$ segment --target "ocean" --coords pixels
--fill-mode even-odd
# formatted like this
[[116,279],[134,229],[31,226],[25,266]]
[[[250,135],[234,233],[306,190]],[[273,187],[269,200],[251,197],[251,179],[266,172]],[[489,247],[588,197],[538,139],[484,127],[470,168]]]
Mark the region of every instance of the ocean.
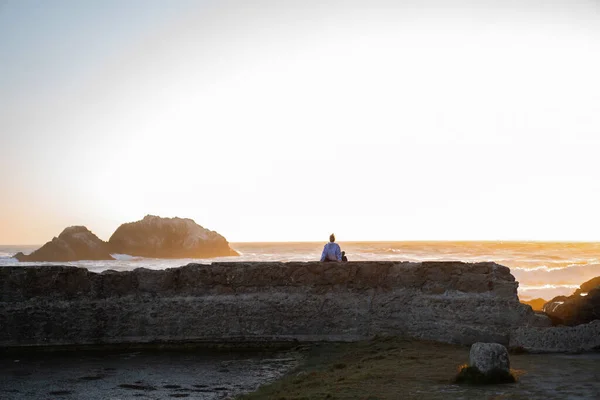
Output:
[[[581,283],[600,275],[600,243],[573,243],[561,242],[553,243],[531,242],[420,242],[339,242],[350,261],[428,261],[449,260],[470,262],[491,261],[507,266],[520,284],[518,293],[521,300],[526,300],[540,297],[548,300],[558,295],[571,295]],[[117,259],[113,261],[81,261],[62,264],[84,267],[95,273],[110,269],[119,271],[130,270],[141,267],[152,269],[163,269],[181,266],[190,263],[208,263],[222,261],[307,261],[318,260],[324,243],[318,242],[282,243],[231,243],[231,247],[240,253],[240,257],[225,257],[209,259],[152,259],[119,254],[112,255]],[[27,254],[41,246],[0,246],[0,267],[12,265],[41,265],[58,263],[20,263],[11,256],[20,251]]]

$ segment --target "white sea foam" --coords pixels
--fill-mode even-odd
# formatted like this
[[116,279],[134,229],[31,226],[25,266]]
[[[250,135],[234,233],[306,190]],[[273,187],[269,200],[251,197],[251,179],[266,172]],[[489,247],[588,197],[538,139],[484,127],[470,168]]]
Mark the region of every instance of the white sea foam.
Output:
[[115,260],[124,261],[131,261],[135,259],[139,259],[142,257],[137,257],[125,254],[120,254],[116,253],[111,255]]
[[546,300],[550,300],[557,296],[564,295],[568,296],[572,294],[576,290],[579,288],[579,285],[549,285],[531,286],[523,285],[519,287],[519,298],[522,300],[530,300],[536,298],[542,298]]
[[561,268],[533,268],[529,269],[519,268],[512,268],[511,271],[517,280],[528,285],[579,285],[584,282],[600,275],[600,264],[589,264],[585,265],[579,264],[570,264]]
[[554,289],[559,288],[566,288],[575,290],[575,289],[579,288],[579,285],[556,285],[547,284],[543,285],[534,286],[530,285],[523,285],[519,288],[529,291],[538,290]]

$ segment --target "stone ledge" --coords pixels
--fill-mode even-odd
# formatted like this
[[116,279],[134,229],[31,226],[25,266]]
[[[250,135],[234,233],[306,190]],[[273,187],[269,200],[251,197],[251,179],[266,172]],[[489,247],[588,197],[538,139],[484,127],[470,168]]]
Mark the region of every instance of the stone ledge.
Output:
[[306,286],[315,287],[324,286],[335,290],[340,288],[369,289],[415,288],[431,294],[440,294],[450,290],[468,293],[491,293],[498,296],[517,300],[517,283],[508,268],[494,263],[428,262],[420,263],[398,262],[302,263],[298,262],[280,263],[243,263],[190,264],[182,267],[163,270],[138,269],[120,272],[108,270],[98,274],[83,268],[63,266],[9,267],[0,268],[0,283],[3,289],[0,295],[1,302],[18,302],[31,298],[49,297],[53,300],[81,298],[107,298],[131,294],[151,293],[163,296],[200,295],[242,292],[251,288],[298,287]]
[[317,341],[351,341],[369,338],[379,334],[402,335],[453,343],[470,344],[480,340],[507,343],[509,331],[521,326],[544,326],[529,306],[519,303],[516,290],[518,286],[508,268],[494,263],[431,262],[417,263],[402,262],[298,263],[242,263],[191,264],[183,267],[164,270],[139,269],[123,272],[108,271],[98,274],[81,268],[61,266],[7,267],[0,269],[0,346],[70,345],[102,343],[131,343],[223,340],[262,341],[266,340]]
[[537,327],[520,327],[511,332],[510,339],[510,348],[523,349],[533,353],[554,353],[558,352],[575,353],[600,350],[600,320],[596,320],[589,323],[575,326]]

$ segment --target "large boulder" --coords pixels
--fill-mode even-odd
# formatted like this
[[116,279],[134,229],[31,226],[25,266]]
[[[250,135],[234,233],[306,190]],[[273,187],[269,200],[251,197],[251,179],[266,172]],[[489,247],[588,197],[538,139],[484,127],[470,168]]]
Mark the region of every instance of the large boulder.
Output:
[[470,349],[469,360],[470,366],[474,367],[484,374],[488,374],[495,370],[503,371],[507,373],[510,371],[510,365],[508,352],[505,346],[497,343],[483,343],[479,342],[473,344]]
[[18,253],[13,257],[22,262],[64,262],[84,260],[114,260],[110,253],[108,245],[85,227],[83,226],[73,226],[67,228],[57,237],[55,237],[40,248],[29,255]]
[[126,254],[136,256],[158,258],[206,258],[224,256],[236,256],[240,254],[231,249],[226,239],[218,233],[204,228],[190,219],[174,218],[164,218],[148,215],[143,220],[121,225],[113,234],[108,241],[112,253]]
[[508,352],[505,346],[497,343],[487,343],[477,342],[472,345],[470,350],[469,365],[462,368],[454,381],[457,383],[483,384],[511,383],[516,381],[510,370],[510,364]]
[[595,320],[600,319],[600,277],[596,277],[584,283],[570,296],[560,296],[556,297],[544,305],[543,310],[558,325],[562,325],[573,326],[588,323]]

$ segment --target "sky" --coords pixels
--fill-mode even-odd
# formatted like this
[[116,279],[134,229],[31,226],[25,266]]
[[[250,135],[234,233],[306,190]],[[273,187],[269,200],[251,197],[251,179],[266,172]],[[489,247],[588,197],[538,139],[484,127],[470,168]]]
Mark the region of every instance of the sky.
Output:
[[326,241],[332,231],[341,240],[511,240],[600,241],[600,2],[571,0],[437,1],[304,1],[0,0],[0,244],[41,244],[56,236],[68,225],[85,225],[105,241],[121,223],[138,220],[147,214],[186,217],[225,236],[230,241]]

